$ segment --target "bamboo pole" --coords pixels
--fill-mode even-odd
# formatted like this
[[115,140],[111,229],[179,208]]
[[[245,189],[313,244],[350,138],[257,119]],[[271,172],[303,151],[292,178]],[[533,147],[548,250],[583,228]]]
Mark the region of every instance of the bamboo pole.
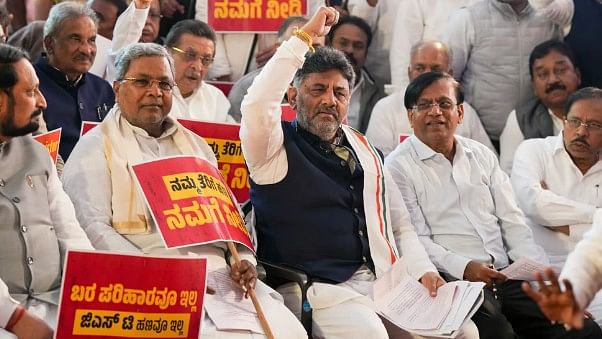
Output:
[[[264,314],[261,306],[258,300],[254,289],[249,289],[248,293],[256,310],[259,319],[262,327],[268,339],[273,339],[275,338]],[[240,266],[240,257],[234,243],[228,240],[227,244],[228,248],[232,255],[236,263],[236,264]]]

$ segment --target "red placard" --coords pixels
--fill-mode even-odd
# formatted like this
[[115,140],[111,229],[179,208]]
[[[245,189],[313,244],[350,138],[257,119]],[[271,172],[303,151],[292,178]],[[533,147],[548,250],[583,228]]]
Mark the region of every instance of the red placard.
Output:
[[226,96],[228,96],[234,84],[233,82],[219,81],[207,81],[206,83],[210,84],[216,87],[221,90],[224,94]]
[[399,142],[401,143],[405,141],[408,137],[410,137],[411,134],[403,133],[402,132],[399,136]]
[[207,22],[217,32],[269,32],[276,33],[283,20],[291,16],[304,16],[307,12],[307,0],[197,0],[207,2]]
[[282,114],[281,115],[281,120],[284,121],[292,122],[296,117],[296,111],[288,104],[282,104],[281,107]]
[[80,132],[80,136],[82,136],[84,135],[92,129],[99,125],[100,123],[101,122],[86,121],[82,121],[81,129]]
[[205,258],[193,257],[156,257],[96,252],[68,251],[62,284],[58,318],[55,338],[63,339],[68,338],[198,338],[203,314],[203,304],[206,282],[207,263]]
[[205,160],[197,157],[189,156],[176,156],[148,162],[132,166],[134,173],[143,193],[154,220],[159,229],[166,248],[172,248],[183,247],[220,241],[233,241],[243,244],[253,251],[253,246],[251,242],[245,225],[239,213],[231,191],[228,188],[219,170]]
[[210,122],[195,120],[177,119],[182,125],[194,133],[204,138],[212,149],[218,161],[218,166],[230,189],[234,194],[238,202],[242,204],[249,199],[249,192],[250,186],[248,172],[242,152],[239,134],[240,128],[240,124],[220,123]]
[[60,140],[62,128],[59,128],[54,130],[41,134],[34,136],[33,135],[33,139],[37,141],[43,145],[47,149],[52,160],[56,165],[60,143]]

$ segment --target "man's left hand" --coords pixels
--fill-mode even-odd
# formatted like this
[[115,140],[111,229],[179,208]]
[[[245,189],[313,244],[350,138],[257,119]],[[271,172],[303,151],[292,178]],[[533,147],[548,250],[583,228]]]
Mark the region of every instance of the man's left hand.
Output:
[[437,289],[444,284],[445,284],[445,282],[438,273],[434,272],[427,272],[421,277],[420,281],[423,286],[428,289],[429,293],[431,297],[435,297],[437,294]]
[[234,263],[231,267],[230,277],[241,286],[242,289],[245,290],[245,298],[248,298],[250,289],[254,289],[256,284],[257,278],[257,272],[253,264],[247,260],[243,260],[238,264]]

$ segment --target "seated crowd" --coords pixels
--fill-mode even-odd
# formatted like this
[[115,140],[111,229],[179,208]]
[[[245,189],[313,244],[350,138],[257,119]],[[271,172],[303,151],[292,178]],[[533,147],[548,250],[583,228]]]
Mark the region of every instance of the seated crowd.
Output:
[[[435,297],[440,286],[457,279],[485,283],[482,306],[461,326],[457,338],[602,338],[602,282],[582,267],[587,261],[602,266],[593,254],[602,248],[594,239],[602,233],[602,163],[598,157],[602,149],[602,46],[597,43],[602,31],[602,2],[598,0],[306,0],[307,14],[284,19],[277,34],[250,34],[217,32],[201,19],[207,18],[207,1],[165,0],[30,0],[22,1],[0,0],[0,315],[0,338],[51,338],[57,325],[58,298],[67,250],[96,250],[166,256],[206,257],[209,277],[226,272],[234,281],[234,289],[255,289],[275,338],[422,338],[399,328],[377,313],[371,294],[373,283],[402,258],[408,274]],[[217,168],[218,159],[205,139],[183,127],[178,118],[240,125],[241,146],[249,173],[251,215],[248,225],[257,253],[238,245],[242,261],[233,261],[225,242],[167,249],[134,180],[131,165],[181,154],[199,157]],[[559,286],[554,273],[546,271],[552,285],[541,284],[539,292],[522,280],[511,280],[500,271],[523,257],[561,272],[567,287]],[[297,284],[269,277],[260,282],[256,268],[259,260],[295,268],[310,276],[313,284],[304,292]],[[247,331],[220,329],[208,313],[203,314],[200,337],[263,338],[268,336]],[[55,165],[44,147],[30,136],[61,128],[59,159]],[[298,320],[308,304],[314,314],[309,329]],[[290,105],[296,115],[293,121],[282,121],[282,103]],[[219,79],[233,82],[229,95],[214,85]],[[82,122],[96,122],[98,126],[82,137]],[[560,306],[572,307],[571,321],[559,312]]]

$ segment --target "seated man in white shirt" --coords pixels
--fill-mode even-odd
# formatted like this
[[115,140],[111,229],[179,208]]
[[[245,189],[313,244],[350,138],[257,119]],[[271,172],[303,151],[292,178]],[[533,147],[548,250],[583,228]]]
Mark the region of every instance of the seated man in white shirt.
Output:
[[0,278],[0,338],[5,339],[27,338],[28,339],[51,339],[53,334],[52,329],[42,320],[26,310],[10,297],[6,284]]
[[527,297],[521,289],[521,281],[510,280],[496,269],[508,266],[511,262],[524,257],[546,265],[548,261],[543,249],[534,243],[531,231],[525,223],[524,216],[516,204],[508,177],[500,168],[494,153],[478,142],[454,135],[458,123],[462,118],[463,110],[459,85],[450,75],[438,72],[430,72],[417,77],[406,89],[405,103],[415,134],[401,145],[386,159],[386,165],[400,189],[419,237],[437,268],[449,279],[461,279],[486,282],[485,301],[472,319],[476,323],[481,338],[600,338],[602,331],[593,321],[588,321],[585,329],[579,332],[568,332],[561,326],[552,326],[533,301]]
[[[306,57],[314,37],[325,35],[329,28],[337,22],[339,12],[330,7],[320,9],[309,22],[282,44],[254,81],[242,103],[241,140],[251,179],[251,199],[255,213],[259,257],[270,262],[292,266],[302,270],[315,279],[307,294],[313,313],[313,333],[319,338],[386,338],[402,334],[393,326],[388,329],[375,312],[373,303],[367,296],[374,280],[389,269],[402,251],[410,275],[435,294],[442,281],[417,238],[406,210],[388,172],[382,170],[382,161],[378,153],[360,133],[343,124],[348,111],[354,74],[352,66],[343,53],[327,47],[318,49]],[[281,284],[278,288],[293,310],[300,310],[299,299],[300,289],[292,284]],[[291,105],[297,114],[294,122],[281,122],[280,103],[285,92]],[[474,337],[475,332],[465,334]]]
[[[374,146],[378,148],[385,156],[392,152],[400,142],[400,134],[412,134],[412,127],[408,119],[407,112],[403,104],[405,87],[388,96],[379,100],[374,107],[366,133],[366,136]],[[448,46],[438,41],[422,41],[413,46],[410,52],[410,64],[407,69],[408,77],[412,80],[424,73],[432,71],[441,71],[452,74]],[[464,117],[456,132],[457,134],[480,142],[493,151],[495,150],[478,116],[474,110],[468,103],[464,103]]]
[[511,174],[514,155],[516,150],[524,139],[541,138],[557,135],[563,127],[563,121],[566,117],[565,104],[569,96],[579,88],[580,82],[580,72],[576,67],[574,54],[566,43],[556,40],[549,40],[536,46],[531,53],[529,59],[529,70],[536,97],[513,110],[509,115],[504,128],[500,137],[500,165],[507,174]]
[[[173,25],[167,36],[165,44],[175,63],[175,79],[177,86],[173,91],[173,106],[170,115],[174,118],[194,119],[218,122],[235,122],[228,114],[230,103],[225,95],[218,88],[203,81],[215,57],[215,34],[212,28],[203,22],[192,20],[183,20]],[[135,0],[117,21],[115,28],[112,52],[113,57],[122,49],[140,40],[143,35],[144,23],[150,13],[151,0]]]
[[[590,87],[576,91],[568,98],[566,104],[565,128],[561,134],[543,139],[532,139],[522,142],[516,153],[511,179],[520,206],[527,216],[528,223],[533,230],[535,241],[546,250],[553,268],[561,271],[569,254],[580,240],[585,232],[591,228],[595,212],[602,204],[602,196],[599,191],[602,180],[602,163],[599,159],[599,155],[602,150],[602,90]],[[602,294],[591,303],[589,310],[597,321],[602,322]]]
[[46,108],[46,101],[39,89],[39,81],[35,71],[24,52],[11,46],[0,44],[0,279],[6,283],[11,296],[32,313],[43,319],[51,326],[55,325],[64,254],[70,249],[92,249],[91,244],[77,221],[72,203],[64,192],[55,168],[46,148],[28,135],[39,128],[42,110]]
[[[546,316],[553,322],[558,322],[567,326],[579,329],[583,327],[585,311],[588,305],[602,288],[602,212],[598,211],[595,216],[592,228],[584,236],[583,240],[579,242],[574,251],[569,255],[565,266],[558,280],[554,271],[550,268],[545,271],[546,280],[550,281],[551,285],[544,283],[542,275],[537,272],[540,291],[536,291],[528,284],[523,284],[523,288],[527,294],[537,302]],[[564,287],[560,287],[559,279]]]
[[[226,244],[222,242],[208,245],[188,247],[169,250],[165,248],[156,227],[143,204],[129,168],[131,164],[177,155],[194,155],[205,159],[217,167],[217,162],[213,152],[205,140],[193,134],[168,115],[171,109],[174,84],[173,60],[164,47],[155,44],[135,43],[122,50],[116,60],[117,80],[113,83],[117,102],[103,123],[84,136],[75,149],[63,172],[64,188],[76,203],[77,217],[96,249],[163,255],[197,255],[207,257],[209,274],[217,270],[227,270],[228,264],[225,258]],[[261,283],[257,283],[257,293],[272,329],[277,337],[306,338],[307,334],[294,316],[282,303],[271,296],[275,292]],[[240,266],[234,264],[230,270],[232,278],[239,277],[236,281],[246,288],[254,288],[257,275],[254,256],[248,249],[240,247],[242,262]],[[227,337],[233,333],[218,330],[209,316],[204,314],[201,336]],[[237,334],[242,338],[253,338],[254,334],[243,332]]]

